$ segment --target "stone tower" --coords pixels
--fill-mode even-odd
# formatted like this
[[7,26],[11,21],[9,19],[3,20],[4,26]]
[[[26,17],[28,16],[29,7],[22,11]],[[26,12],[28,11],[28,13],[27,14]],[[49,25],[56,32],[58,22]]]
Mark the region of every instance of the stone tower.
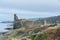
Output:
[[16,29],[21,27],[21,22],[16,15],[15,13],[14,15],[14,22],[13,29]]
[[17,21],[18,19],[19,18],[15,15],[17,14],[14,14],[14,21]]
[[48,24],[47,23],[46,18],[44,21],[44,25]]

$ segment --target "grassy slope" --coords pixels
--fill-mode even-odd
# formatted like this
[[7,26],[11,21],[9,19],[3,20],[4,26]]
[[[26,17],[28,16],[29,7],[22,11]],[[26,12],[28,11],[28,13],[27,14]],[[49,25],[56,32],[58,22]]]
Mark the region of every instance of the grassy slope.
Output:
[[[34,31],[32,30],[32,34],[31,32],[30,35],[26,35],[28,31],[29,33],[30,31],[31,30],[26,31],[28,30],[24,28],[14,29],[16,30],[11,30],[10,34],[9,34],[7,39],[5,38],[7,40],[16,39],[21,39],[19,40],[25,39],[23,40],[27,39],[28,40],[28,39],[35,40],[50,40],[55,39],[53,38],[55,37],[51,38],[52,36],[51,35],[53,34],[54,37],[55,35],[53,33],[56,33],[56,31],[59,27],[60,28],[59,26],[54,26],[56,27],[50,27],[46,29],[41,32],[39,30],[36,34],[33,32],[36,31],[36,27]],[[24,33],[19,32],[19,31],[23,31]],[[30,28],[33,29],[34,29],[34,27]],[[21,33],[21,34],[20,35],[20,33]],[[52,34],[50,34],[50,33],[51,33]],[[25,36],[22,36],[23,35]],[[56,37],[56,39],[57,39],[57,38]]]

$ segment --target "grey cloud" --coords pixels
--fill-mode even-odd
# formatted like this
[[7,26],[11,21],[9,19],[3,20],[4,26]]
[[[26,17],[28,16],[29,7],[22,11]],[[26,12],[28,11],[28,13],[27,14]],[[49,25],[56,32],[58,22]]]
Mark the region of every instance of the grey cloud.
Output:
[[[35,11],[36,12],[60,12],[60,6],[59,1],[55,0],[49,0],[51,1],[45,0],[28,0],[30,1],[26,0],[21,0],[23,1],[19,0],[14,0],[16,1],[12,0],[7,0],[9,1],[5,0],[6,1],[3,0],[1,1],[2,3],[0,3],[1,4],[0,7],[1,7],[5,8],[3,7],[8,8],[12,8],[20,10]],[[13,1],[14,1],[14,2],[13,3]],[[3,3],[3,2],[4,2],[5,3]]]

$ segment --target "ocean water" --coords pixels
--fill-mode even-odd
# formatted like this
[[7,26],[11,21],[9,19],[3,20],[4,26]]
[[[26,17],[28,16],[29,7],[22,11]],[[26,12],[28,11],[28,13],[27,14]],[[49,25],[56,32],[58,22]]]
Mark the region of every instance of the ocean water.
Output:
[[10,23],[0,23],[0,32],[5,32],[10,30],[6,30],[5,28],[11,28],[13,26],[9,26],[12,24]]

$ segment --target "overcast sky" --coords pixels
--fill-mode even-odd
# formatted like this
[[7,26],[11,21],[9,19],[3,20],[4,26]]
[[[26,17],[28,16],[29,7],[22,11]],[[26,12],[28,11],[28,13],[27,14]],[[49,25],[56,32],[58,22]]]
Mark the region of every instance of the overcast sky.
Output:
[[42,17],[46,17],[53,16],[60,15],[60,0],[0,0],[0,19],[1,17],[0,21],[5,19],[8,20],[9,20],[13,18],[13,14],[16,13],[19,17],[20,18],[33,18]]

